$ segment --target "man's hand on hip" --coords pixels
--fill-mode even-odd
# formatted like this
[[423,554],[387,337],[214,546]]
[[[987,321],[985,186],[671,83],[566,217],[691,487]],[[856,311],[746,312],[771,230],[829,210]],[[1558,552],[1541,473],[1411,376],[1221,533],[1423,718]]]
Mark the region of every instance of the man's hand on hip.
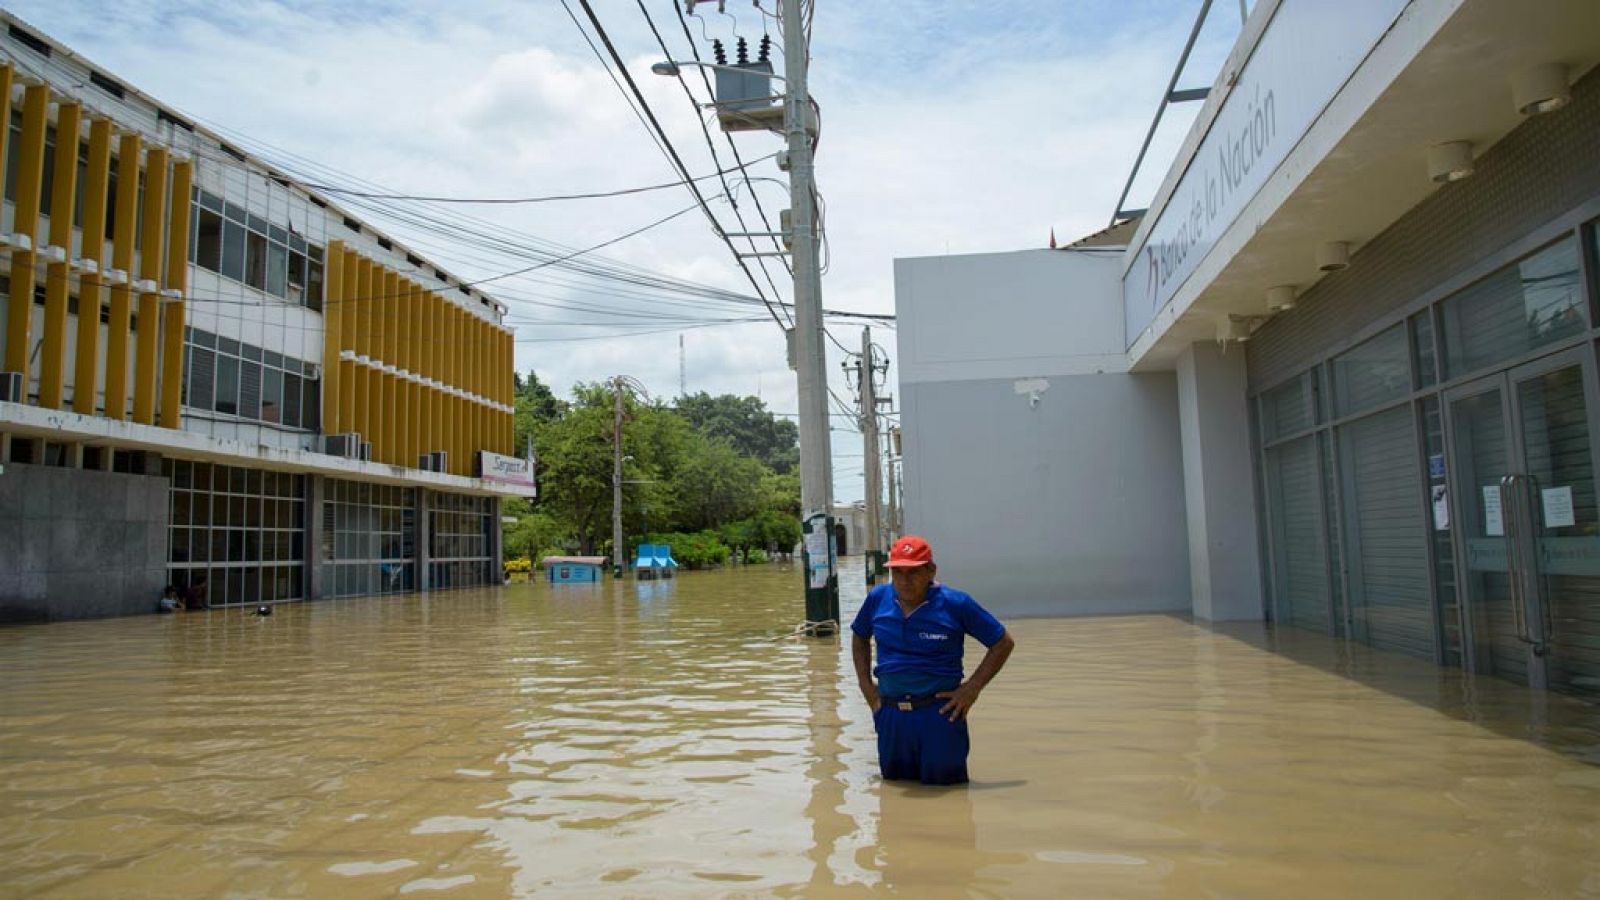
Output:
[[951,722],[959,721],[965,718],[977,699],[982,688],[971,681],[966,681],[951,691],[940,692],[934,695],[939,698],[948,698],[947,702],[940,708],[940,714],[948,717]]

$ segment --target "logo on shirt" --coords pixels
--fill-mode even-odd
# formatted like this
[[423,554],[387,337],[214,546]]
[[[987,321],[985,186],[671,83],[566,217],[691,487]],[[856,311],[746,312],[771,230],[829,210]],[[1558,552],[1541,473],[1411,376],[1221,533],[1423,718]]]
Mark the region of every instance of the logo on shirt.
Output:
[[925,640],[943,641],[949,639],[949,635],[938,633],[920,632],[919,637]]

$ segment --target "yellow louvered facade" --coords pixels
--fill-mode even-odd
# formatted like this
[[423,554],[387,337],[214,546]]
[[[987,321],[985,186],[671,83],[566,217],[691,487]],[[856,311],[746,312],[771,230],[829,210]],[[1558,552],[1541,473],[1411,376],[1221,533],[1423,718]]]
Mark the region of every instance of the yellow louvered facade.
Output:
[[[220,258],[225,236],[248,221],[250,242],[283,229],[252,212],[206,213],[199,199],[220,182],[218,171],[245,166],[245,160],[169,144],[163,135],[123,123],[102,109],[0,63],[0,118],[18,108],[19,134],[0,127],[0,164],[15,168],[14,232],[29,240],[8,240],[2,265],[8,275],[2,372],[21,373],[24,398],[33,405],[161,428],[184,428],[194,400],[186,394],[196,310],[215,318],[218,301],[237,306],[264,305],[261,300],[217,296],[215,272],[235,264]],[[475,477],[479,451],[508,454],[514,447],[511,385],[514,348],[511,333],[498,323],[499,307],[397,259],[403,254],[373,242],[358,228],[361,239],[330,238],[321,246],[320,314],[298,327],[315,335],[317,372],[289,370],[301,380],[320,379],[319,408],[298,410],[300,429],[325,435],[357,434],[371,446],[371,461],[417,469],[429,454],[444,452],[449,475]],[[245,278],[265,263],[255,243],[246,243]],[[267,424],[286,413],[276,398],[255,412]],[[216,394],[213,418],[244,413]],[[243,404],[251,389],[227,384]],[[214,254],[202,272],[196,266],[207,253]],[[286,232],[303,242],[291,221]],[[49,138],[76,134],[80,142]],[[47,154],[53,174],[45,184]]]

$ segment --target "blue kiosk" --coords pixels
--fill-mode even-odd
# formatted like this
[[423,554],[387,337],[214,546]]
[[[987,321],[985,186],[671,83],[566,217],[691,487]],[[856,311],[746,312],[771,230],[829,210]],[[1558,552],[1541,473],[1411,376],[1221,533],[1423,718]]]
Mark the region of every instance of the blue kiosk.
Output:
[[576,583],[596,583],[602,580],[601,576],[607,558],[598,556],[545,556],[543,561],[548,581],[553,584]]
[[634,562],[634,568],[637,580],[665,579],[673,577],[679,564],[672,558],[669,544],[642,544],[638,546],[637,556]]

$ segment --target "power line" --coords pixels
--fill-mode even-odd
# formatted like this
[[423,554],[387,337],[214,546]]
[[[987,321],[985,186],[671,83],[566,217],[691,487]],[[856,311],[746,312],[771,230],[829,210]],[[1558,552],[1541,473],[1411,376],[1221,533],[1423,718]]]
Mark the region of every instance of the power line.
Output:
[[[627,83],[637,101],[644,116],[648,118],[657,135],[664,150],[681,176],[686,179],[686,187],[693,193],[716,233],[726,245],[776,323],[782,328],[786,326],[777,311],[766,298],[743,258],[716,219],[694,181],[688,181],[688,170],[636,84],[610,38],[599,21],[588,0],[579,0],[595,30],[597,36],[605,46],[620,75]],[[572,15],[567,0],[561,0],[563,7]]]
[[[586,199],[612,198],[683,186],[687,181],[679,180],[664,183],[610,191],[514,198],[470,198],[356,191],[334,185],[308,182],[305,186],[311,189],[352,197],[371,199],[402,200],[441,203],[480,204],[527,204]],[[724,176],[775,157],[776,153],[745,163],[741,160],[739,165],[688,180],[701,181]]]

